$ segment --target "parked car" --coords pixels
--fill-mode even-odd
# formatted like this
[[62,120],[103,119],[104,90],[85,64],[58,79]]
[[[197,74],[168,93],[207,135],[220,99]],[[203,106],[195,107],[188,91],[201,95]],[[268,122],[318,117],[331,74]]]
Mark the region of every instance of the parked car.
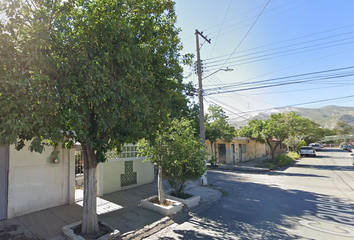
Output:
[[300,148],[299,153],[301,157],[304,156],[311,156],[316,157],[317,154],[316,153],[315,149],[309,146],[304,146]]
[[322,146],[320,144],[316,143],[312,143],[308,145],[311,147],[316,151],[323,149],[322,148]]
[[342,150],[347,150],[348,146],[352,146],[351,145],[350,143],[341,143],[340,146],[340,148],[344,149]]
[[354,149],[354,146],[350,144],[351,145],[346,145],[346,149],[348,152],[352,152],[352,149]]

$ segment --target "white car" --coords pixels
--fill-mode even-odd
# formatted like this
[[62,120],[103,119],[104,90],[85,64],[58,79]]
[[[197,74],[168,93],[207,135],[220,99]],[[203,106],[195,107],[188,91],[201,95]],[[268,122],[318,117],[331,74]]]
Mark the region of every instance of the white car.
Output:
[[304,156],[311,156],[316,157],[316,153],[315,149],[309,146],[304,146],[300,148],[299,153],[301,157]]
[[320,144],[316,143],[313,143],[309,144],[309,147],[311,147],[316,151],[323,149],[322,148],[322,146]]

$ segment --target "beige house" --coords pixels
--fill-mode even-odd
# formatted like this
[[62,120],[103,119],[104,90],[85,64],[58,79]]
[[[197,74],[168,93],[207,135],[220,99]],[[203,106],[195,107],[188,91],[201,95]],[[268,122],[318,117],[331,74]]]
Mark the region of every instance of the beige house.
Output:
[[[78,157],[80,150],[80,146],[76,146],[71,149],[47,147],[42,154],[31,152],[27,149],[23,149],[19,151],[15,150],[14,146],[0,148],[0,220],[12,218],[33,212],[56,206],[75,203],[75,192],[83,177],[82,171],[78,167],[79,162]],[[108,161],[104,163],[100,163],[97,168],[97,178],[98,196],[124,189],[148,183],[153,182],[154,178],[154,168],[152,164],[148,162],[143,162],[144,158],[137,158],[136,146],[128,144],[123,147],[123,152],[119,155],[112,153],[108,153]]]
[[[253,139],[246,137],[235,137],[230,143],[225,140],[218,139],[213,145],[213,149],[211,149],[210,141],[206,139],[207,150],[209,154],[216,153],[217,158],[219,163],[228,164],[234,164],[247,161],[272,156],[268,145],[264,143],[261,143]],[[287,151],[287,147],[281,145],[277,148],[276,153],[282,153]]]

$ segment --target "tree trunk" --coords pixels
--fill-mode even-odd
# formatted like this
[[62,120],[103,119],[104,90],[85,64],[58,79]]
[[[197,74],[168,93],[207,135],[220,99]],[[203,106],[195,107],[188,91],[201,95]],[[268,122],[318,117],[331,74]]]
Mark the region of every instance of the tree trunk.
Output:
[[164,191],[162,181],[162,168],[159,164],[158,169],[158,200],[161,205],[164,201]]
[[275,153],[277,152],[275,152],[277,147],[282,143],[282,141],[280,142],[275,143],[274,146],[270,143],[272,142],[267,140],[267,144],[269,145],[271,151],[272,159],[273,160],[275,160]]
[[96,209],[97,207],[96,203],[97,193],[96,170],[97,165],[98,165],[94,149],[93,149],[85,144],[82,144],[82,146],[84,157],[84,191],[83,206],[82,223],[81,234],[87,238],[93,238],[97,236],[99,232],[98,223],[97,213]]
[[272,157],[272,160],[275,160],[275,152],[276,146],[272,147],[274,146],[270,143],[272,142],[267,140],[267,143],[270,149]]
[[215,158],[217,158],[216,144],[216,142],[212,143],[214,144],[214,150]]
[[212,157],[214,155],[213,146],[213,142],[210,141],[211,151]]

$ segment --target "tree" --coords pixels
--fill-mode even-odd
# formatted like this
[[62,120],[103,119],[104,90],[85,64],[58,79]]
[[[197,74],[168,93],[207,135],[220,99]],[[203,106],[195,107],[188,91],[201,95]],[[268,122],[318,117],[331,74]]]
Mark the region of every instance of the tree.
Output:
[[98,233],[98,224],[96,210],[96,201],[97,191],[95,174],[98,163],[106,161],[105,154],[108,150],[118,148],[126,142],[136,141],[153,132],[166,117],[170,109],[166,103],[177,91],[182,91],[182,69],[179,64],[179,51],[181,47],[178,36],[179,30],[175,28],[176,17],[173,0],[156,1],[82,0],[65,1],[59,0],[43,0],[24,1],[10,0],[0,4],[0,9],[8,18],[0,23],[0,111],[0,145],[14,144],[18,150],[24,147],[26,140],[30,140],[29,149],[42,152],[45,145],[62,143],[64,136],[69,138],[66,148],[75,142],[81,143],[84,156],[84,196],[82,234],[91,237]]
[[254,138],[261,142],[266,142],[270,148],[273,160],[275,159],[275,155],[276,149],[280,144],[285,143],[292,149],[296,150],[301,142],[306,138],[319,138],[324,137],[320,134],[327,132],[321,130],[318,124],[311,120],[307,118],[302,117],[298,114],[294,112],[286,113],[271,114],[270,119],[264,120],[250,120],[247,126],[239,130],[238,135],[243,136]]
[[289,132],[290,130],[289,136],[284,142],[291,150],[295,151],[298,149],[299,145],[302,140],[306,139],[311,142],[312,141],[314,142],[321,139],[324,135],[323,136],[324,131],[320,128],[319,124],[318,124],[311,120],[307,118],[305,118],[294,112],[293,111],[291,118],[292,119],[290,123],[289,124]]
[[214,151],[213,147],[217,139],[224,139],[230,142],[236,134],[235,129],[234,127],[230,126],[228,122],[227,121],[228,117],[221,107],[214,105],[210,105],[208,109],[209,113],[205,115],[205,131],[206,139],[210,141],[211,149],[213,155],[214,153],[216,158],[216,151]]
[[195,130],[192,125],[192,121],[183,118],[180,120],[175,118],[161,127],[161,128],[157,133],[155,138],[151,140],[143,139],[139,141],[138,148],[139,153],[147,159],[158,166],[158,200],[161,205],[164,201],[164,192],[162,184],[162,177],[168,180],[170,184],[175,190],[175,193],[178,197],[182,195],[187,181],[197,179],[203,175],[206,170],[204,159],[206,154],[205,149],[200,140],[195,134]]
[[293,112],[289,113],[285,113],[271,114],[270,119],[264,120],[251,120],[248,122],[248,126],[242,128],[238,133],[240,136],[244,136],[254,138],[261,142],[265,142],[269,147],[271,151],[272,159],[275,160],[275,153],[277,148],[290,134],[294,130],[294,126],[296,126],[296,113]]
[[347,122],[345,121],[340,121],[335,125],[337,125],[336,128],[338,134],[343,136],[344,141],[348,141],[347,137],[345,136],[352,133],[354,128],[354,127]]

